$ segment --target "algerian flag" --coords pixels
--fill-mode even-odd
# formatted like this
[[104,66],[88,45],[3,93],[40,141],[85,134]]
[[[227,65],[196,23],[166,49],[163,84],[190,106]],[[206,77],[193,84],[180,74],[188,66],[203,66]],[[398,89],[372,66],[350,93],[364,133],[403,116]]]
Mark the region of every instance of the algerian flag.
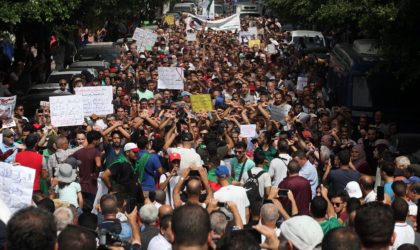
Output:
[[215,15],[215,5],[214,0],[203,0],[202,5],[202,17],[206,19],[214,19]]

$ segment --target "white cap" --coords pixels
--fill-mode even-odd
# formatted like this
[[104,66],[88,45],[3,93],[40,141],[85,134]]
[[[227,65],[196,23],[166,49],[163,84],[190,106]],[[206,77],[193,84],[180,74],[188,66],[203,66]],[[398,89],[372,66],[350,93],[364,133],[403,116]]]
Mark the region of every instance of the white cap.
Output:
[[362,197],[362,193],[359,185],[356,181],[352,181],[346,184],[345,191],[348,193],[350,198],[360,198]]
[[138,152],[139,150],[138,146],[134,143],[130,142],[130,143],[125,144],[124,149],[125,152],[131,150],[135,152]]

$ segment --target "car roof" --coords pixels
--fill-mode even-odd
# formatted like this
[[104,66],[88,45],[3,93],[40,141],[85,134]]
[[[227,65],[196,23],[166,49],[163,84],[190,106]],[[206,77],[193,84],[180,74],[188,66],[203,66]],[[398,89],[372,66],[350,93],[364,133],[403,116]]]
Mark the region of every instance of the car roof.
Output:
[[52,73],[49,75],[62,75],[75,74],[79,74],[83,71],[81,70],[77,70],[72,69],[68,70],[63,70],[50,72]]
[[323,37],[323,35],[322,33],[318,31],[306,30],[293,30],[295,31],[291,31],[291,33],[292,37],[296,36],[297,37],[314,37],[316,36]]
[[59,88],[59,84],[57,83],[46,83],[42,84],[38,84],[34,85],[30,88],[30,90],[33,89],[57,89]]

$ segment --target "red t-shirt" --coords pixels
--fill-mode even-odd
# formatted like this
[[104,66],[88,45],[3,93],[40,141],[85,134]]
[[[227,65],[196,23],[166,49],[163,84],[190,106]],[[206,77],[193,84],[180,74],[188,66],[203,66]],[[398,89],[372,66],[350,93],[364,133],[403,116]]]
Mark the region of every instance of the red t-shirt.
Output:
[[[309,208],[312,196],[311,186],[308,180],[303,177],[299,176],[289,176],[282,181],[279,185],[279,189],[290,189],[292,192],[298,208],[299,214],[304,215],[309,215]],[[290,209],[291,205],[287,197],[281,199],[282,204],[284,204],[286,208]]]
[[18,152],[16,155],[15,161],[21,165],[25,167],[28,167],[36,170],[35,177],[34,185],[33,186],[33,190],[36,191],[40,190],[40,181],[42,169],[42,165],[43,157],[42,155],[36,152],[32,151],[24,151],[22,152]]

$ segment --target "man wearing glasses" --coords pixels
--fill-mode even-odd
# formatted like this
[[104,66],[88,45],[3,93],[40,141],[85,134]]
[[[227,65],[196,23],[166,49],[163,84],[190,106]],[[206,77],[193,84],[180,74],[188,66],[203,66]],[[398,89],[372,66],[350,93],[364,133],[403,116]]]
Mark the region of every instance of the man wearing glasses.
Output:
[[59,82],[60,89],[54,91],[53,93],[62,94],[71,94],[67,89],[67,81],[64,79],[60,79]]
[[4,129],[2,132],[3,139],[0,144],[0,152],[3,156],[4,160],[4,162],[9,163],[14,162],[16,155],[18,151],[17,149],[22,149],[25,147],[22,145],[20,145],[14,141],[14,133],[12,130],[8,129]]
[[249,159],[246,154],[247,144],[244,142],[240,141],[235,144],[235,151],[236,157],[231,160],[231,166],[232,170],[231,171],[233,179],[234,179],[232,183],[235,185],[240,185],[240,181],[242,177],[243,173],[245,173],[249,170],[255,167],[255,163],[250,159]]

